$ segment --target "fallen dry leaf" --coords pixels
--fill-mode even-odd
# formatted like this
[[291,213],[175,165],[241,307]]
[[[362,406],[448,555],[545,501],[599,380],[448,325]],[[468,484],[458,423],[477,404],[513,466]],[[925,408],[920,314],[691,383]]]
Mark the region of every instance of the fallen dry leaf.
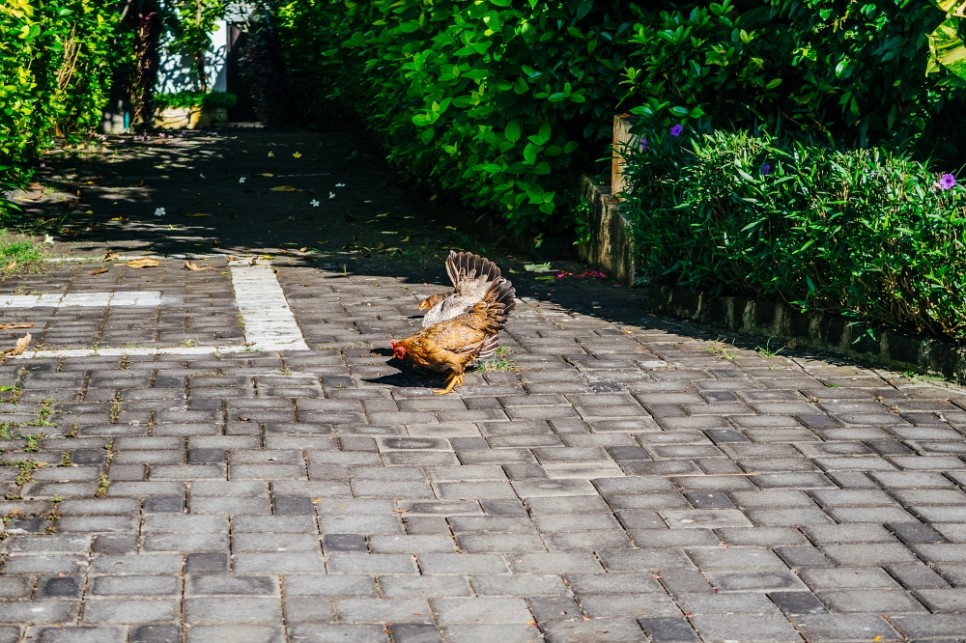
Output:
[[102,267],[91,272],[90,274],[93,275],[97,275],[105,273],[109,271],[109,269],[105,267]]
[[184,265],[185,269],[193,271],[204,271],[214,269],[210,266],[201,266],[189,260],[187,260]]
[[6,324],[0,324],[0,330],[20,329],[25,328],[30,328],[34,327],[34,323],[10,323]]
[[105,261],[112,261],[117,259],[118,258],[118,254],[114,251],[109,249],[105,254],[104,258],[102,259]]
[[9,272],[11,271],[17,267],[17,262],[15,261],[11,261],[4,267],[3,271],[5,272]]
[[270,191],[277,192],[298,192],[303,191],[298,188],[294,186],[290,185],[280,185],[269,188]]
[[129,267],[136,268],[156,267],[159,266],[159,261],[155,259],[151,258],[145,258],[129,261],[125,264]]
[[32,335],[28,333],[16,341],[15,348],[4,351],[4,355],[10,357],[19,355],[23,353],[29,345],[32,339]]

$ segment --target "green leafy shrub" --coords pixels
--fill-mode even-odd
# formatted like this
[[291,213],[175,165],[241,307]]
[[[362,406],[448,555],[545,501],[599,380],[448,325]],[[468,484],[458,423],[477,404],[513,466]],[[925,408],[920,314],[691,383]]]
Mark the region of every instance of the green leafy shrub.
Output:
[[[85,0],[49,0],[41,3],[24,0],[6,0],[0,7],[0,149],[0,187],[22,186],[28,180],[39,153],[54,136],[68,136],[89,131],[99,125],[109,86],[112,69],[120,57],[115,52],[118,42],[117,26],[119,21],[118,2],[93,3]],[[11,205],[0,197],[0,217],[10,213]]]
[[890,0],[883,2],[849,2],[841,0],[776,0],[737,7],[730,0],[704,5],[677,3],[677,8],[645,15],[634,25],[624,71],[625,102],[645,127],[652,130],[703,119],[722,129],[762,128],[768,131],[833,137],[837,143],[858,146],[915,144],[927,154],[944,146],[947,153],[957,154],[966,140],[958,126],[966,84],[943,69],[926,76],[931,56],[928,36],[946,16],[933,3]]
[[966,89],[943,72],[926,77],[930,53],[928,37],[946,17],[934,4],[910,1],[773,0],[763,3],[621,2],[502,0],[409,3],[380,0],[368,3],[315,0],[287,0],[277,10],[278,35],[290,77],[295,101],[312,122],[326,115],[351,113],[367,126],[410,180],[459,197],[476,211],[501,213],[513,230],[550,230],[572,222],[566,199],[574,172],[593,171],[594,161],[606,155],[611,118],[622,110],[637,115],[643,126],[662,130],[675,124],[831,136],[836,142],[857,146],[918,144],[924,154],[956,155],[966,137],[955,124]]
[[629,188],[624,209],[634,221],[640,266],[647,280],[673,285],[685,285],[715,292],[784,300],[802,310],[820,310],[919,333],[960,340],[966,337],[966,192],[951,173],[936,174],[920,163],[882,149],[837,150],[827,145],[780,141],[773,137],[721,132],[700,135],[676,129],[677,134],[655,131],[628,159]]
[[512,2],[508,0],[469,3],[450,0],[428,3],[402,3],[389,0],[343,4],[298,0],[285,3],[280,10],[280,34],[292,78],[300,78],[306,110],[327,109],[326,100],[336,99],[376,133],[394,163],[422,185],[457,196],[477,210],[502,213],[513,230],[534,232],[561,226],[572,172],[603,152],[617,100],[616,92],[620,62],[617,44],[628,24],[619,20],[622,2]]

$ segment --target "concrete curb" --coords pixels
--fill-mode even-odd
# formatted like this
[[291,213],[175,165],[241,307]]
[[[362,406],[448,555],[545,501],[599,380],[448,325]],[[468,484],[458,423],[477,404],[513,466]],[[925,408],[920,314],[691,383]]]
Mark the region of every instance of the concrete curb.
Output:
[[588,264],[605,272],[625,285],[634,285],[636,278],[636,269],[634,259],[633,232],[630,224],[620,211],[619,202],[607,187],[596,183],[591,179],[585,176],[580,179],[580,192],[590,205],[590,210],[587,214],[587,222],[590,233],[590,240],[577,246],[579,258]]
[[803,313],[781,303],[734,296],[715,296],[686,289],[653,285],[647,288],[648,305],[652,312],[686,319],[704,324],[719,326],[729,331],[778,339],[796,347],[858,359],[900,369],[912,368],[937,373],[959,384],[966,382],[966,347],[934,339],[914,336],[890,330],[876,332],[874,337],[865,334],[852,319],[821,313]]

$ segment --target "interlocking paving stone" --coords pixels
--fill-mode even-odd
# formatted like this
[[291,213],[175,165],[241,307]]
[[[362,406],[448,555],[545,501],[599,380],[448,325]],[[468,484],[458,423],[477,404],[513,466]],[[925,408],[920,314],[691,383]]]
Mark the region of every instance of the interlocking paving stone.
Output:
[[[0,384],[17,386],[17,401],[0,401],[0,422],[19,435],[44,433],[33,452],[19,439],[0,441],[0,463],[41,462],[29,484],[16,484],[17,466],[0,466],[0,641],[256,642],[385,641],[799,641],[958,639],[966,632],[966,395],[961,389],[792,352],[769,359],[739,346],[733,360],[718,359],[709,349],[714,333],[647,314],[645,292],[591,279],[555,278],[553,290],[493,244],[484,244],[513,280],[520,300],[500,338],[519,370],[467,373],[466,385],[447,397],[429,392],[439,379],[418,375],[389,358],[388,342],[418,328],[417,300],[448,287],[441,260],[449,246],[470,244],[421,214],[368,149],[346,134],[234,131],[113,143],[123,174],[104,174],[93,155],[83,168],[100,179],[82,187],[98,225],[55,251],[90,262],[65,261],[0,282],[0,298],[36,294],[83,299],[90,307],[0,309],[2,321],[33,321],[35,346],[77,351],[0,363]],[[252,267],[284,300],[309,350],[243,351],[243,340],[275,341],[271,326],[242,327],[227,256],[270,256]],[[161,193],[176,235],[113,225],[115,192],[126,171],[144,177],[144,200],[129,209],[130,222],[149,221]],[[157,255],[159,267],[139,271],[102,259],[108,247],[121,254]],[[386,226],[409,236],[412,256],[381,253]],[[302,201],[311,191],[338,193],[338,208],[307,209]],[[159,292],[143,310],[97,303]],[[69,158],[52,158],[43,177],[75,171]],[[301,193],[272,193],[276,181],[284,175]],[[330,242],[298,252],[324,229]],[[188,255],[216,269],[184,270]],[[210,211],[200,227],[180,212]],[[43,404],[51,407],[46,426],[33,426]],[[175,164],[161,177],[160,156]],[[43,217],[44,202],[26,207]]]

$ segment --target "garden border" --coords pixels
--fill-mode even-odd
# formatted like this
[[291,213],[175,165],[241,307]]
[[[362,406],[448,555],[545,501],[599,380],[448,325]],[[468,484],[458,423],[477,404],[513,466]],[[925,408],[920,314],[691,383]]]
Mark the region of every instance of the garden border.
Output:
[[[806,349],[869,362],[887,367],[937,373],[958,384],[966,384],[966,345],[889,330],[876,331],[874,339],[860,330],[853,319],[822,313],[802,313],[783,303],[738,296],[718,296],[681,287],[670,287],[653,284],[641,289],[649,312],[680,318],[737,333],[776,339],[799,350]],[[637,280],[632,226],[620,210],[619,201],[607,187],[584,175],[579,189],[591,207],[587,215],[589,240],[577,246],[581,260],[628,286],[635,286]]]

